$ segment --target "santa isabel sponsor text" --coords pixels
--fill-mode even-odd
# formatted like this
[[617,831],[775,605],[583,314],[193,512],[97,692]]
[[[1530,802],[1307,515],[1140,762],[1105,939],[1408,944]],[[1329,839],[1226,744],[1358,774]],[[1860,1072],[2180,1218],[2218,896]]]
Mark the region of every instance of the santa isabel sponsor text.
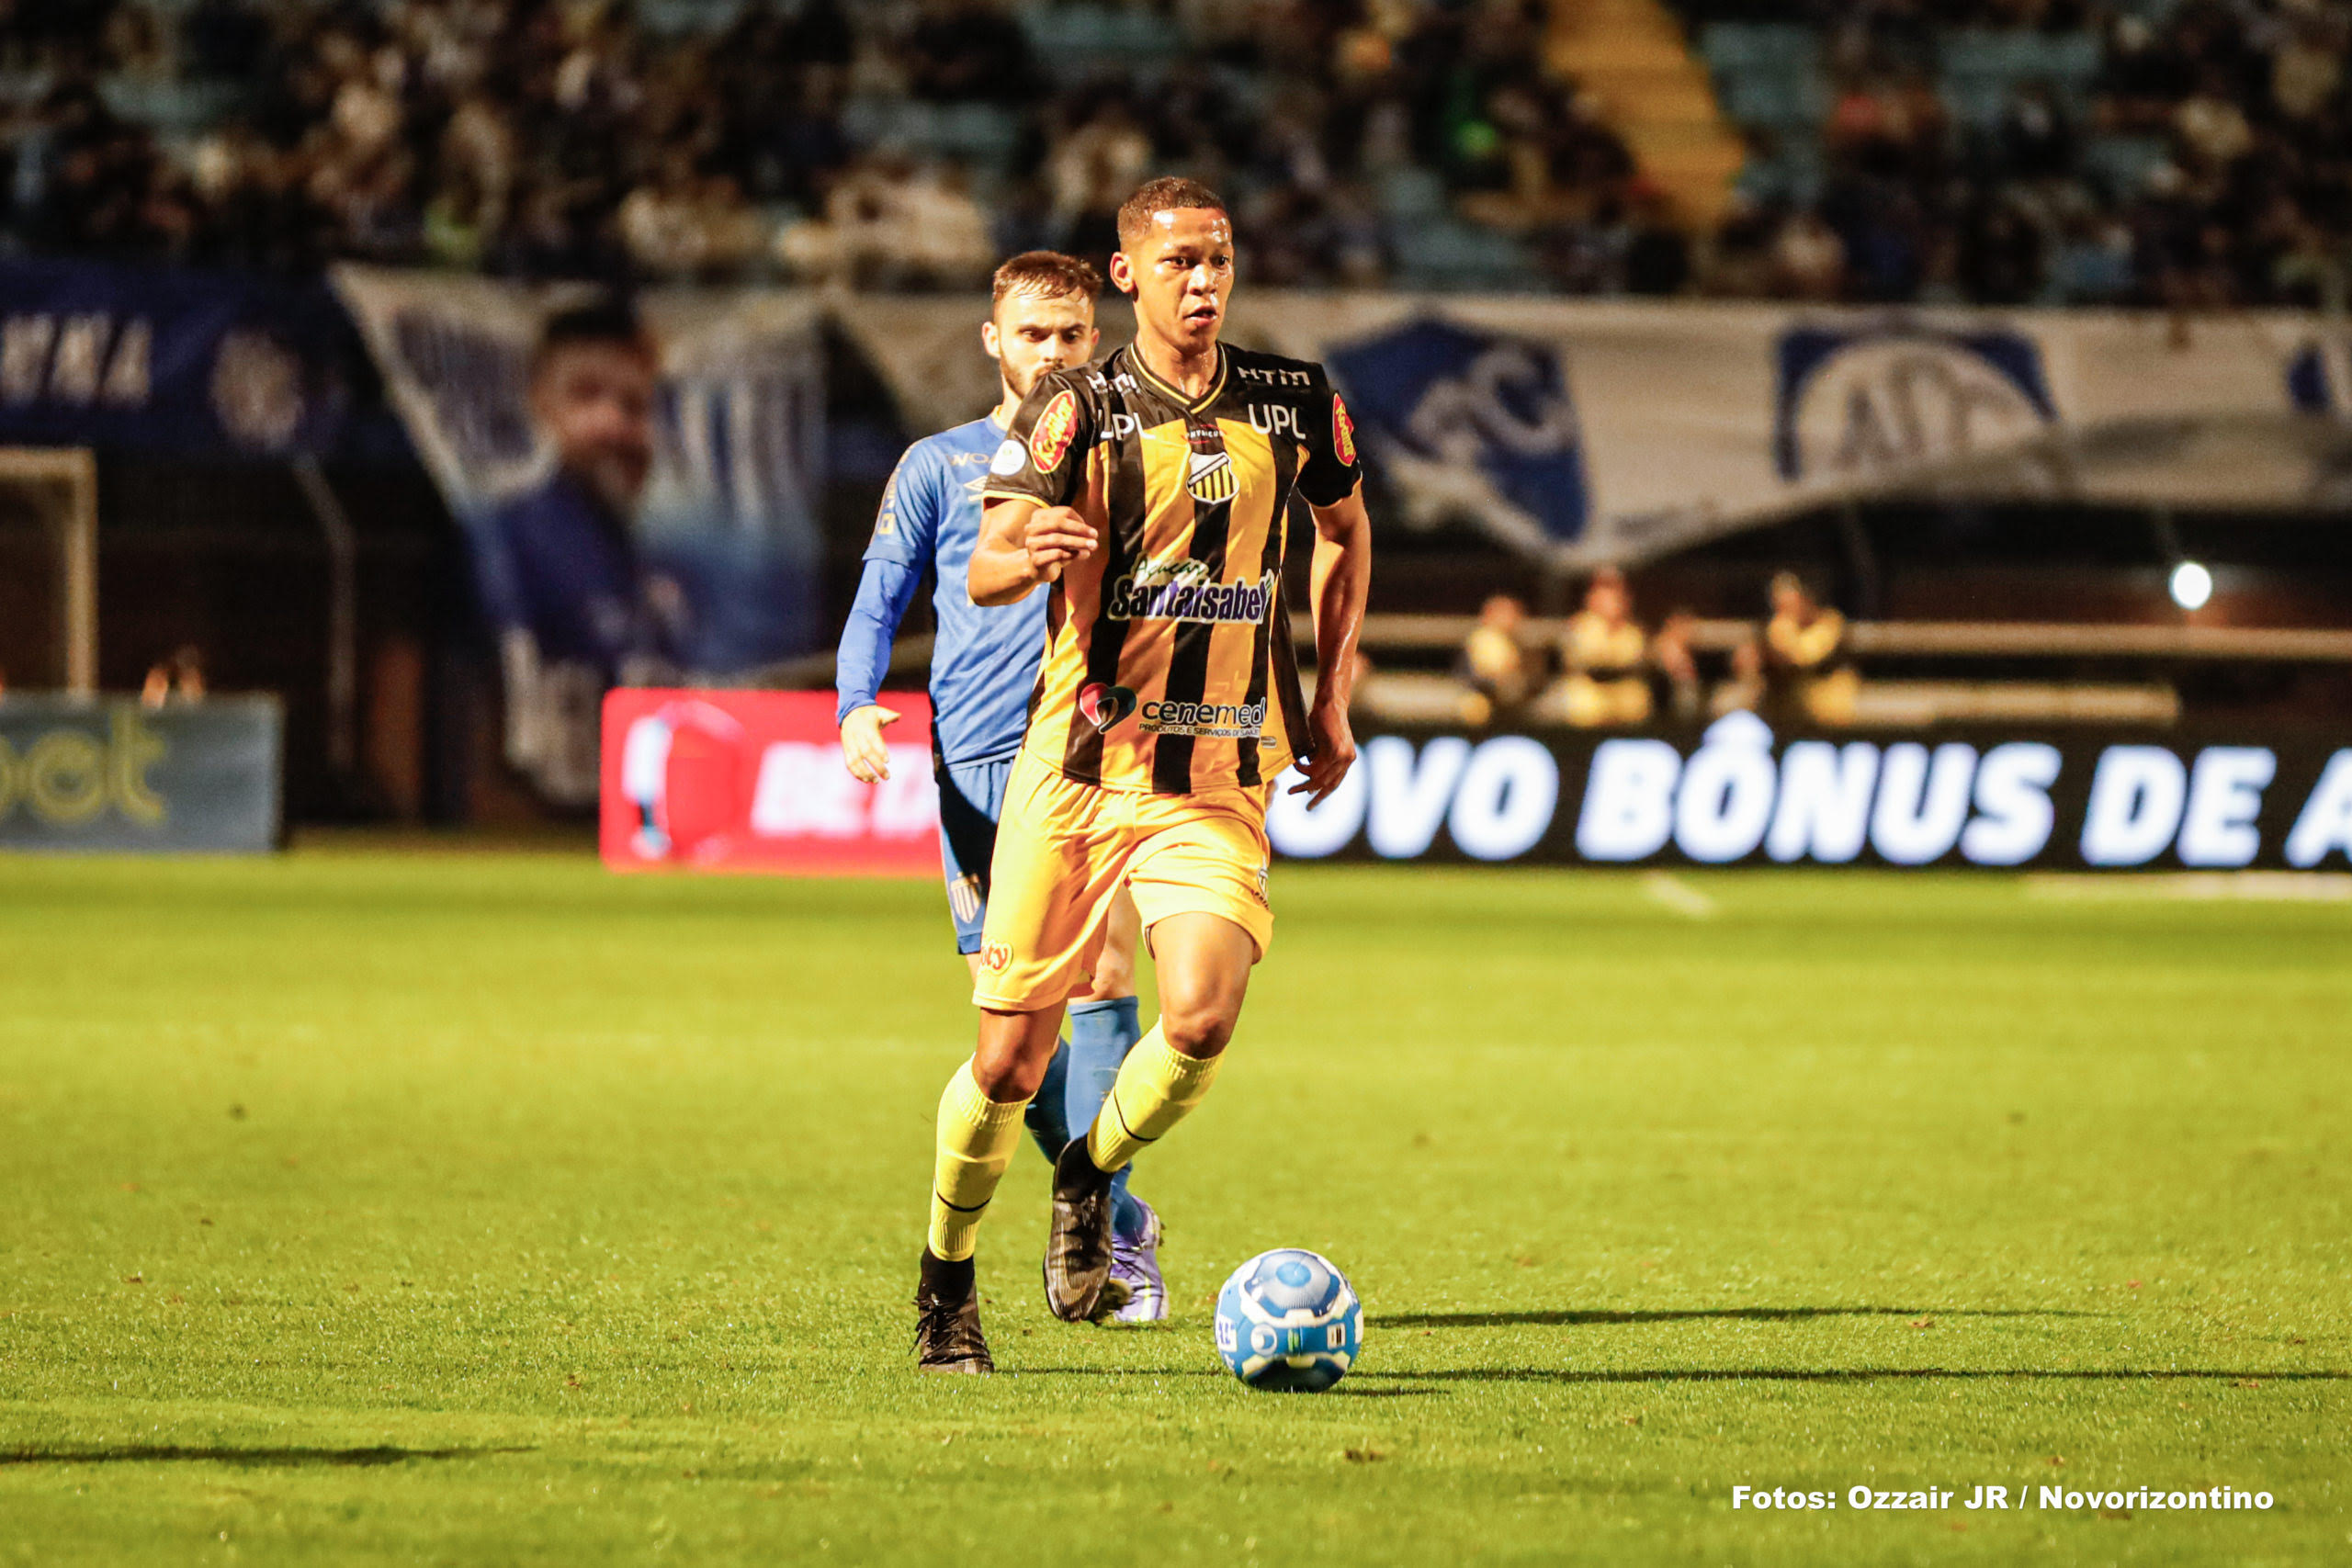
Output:
[[1222,624],[1257,624],[1264,621],[1279,584],[1279,573],[1269,570],[1260,580],[1220,584],[1205,581],[1206,566],[1195,560],[1172,563],[1148,562],[1115,581],[1106,597],[1102,614],[1109,619],[1162,620]]
[[[2085,1490],[2046,1484],[2014,1488],[2002,1484],[1976,1483],[1962,1506],[1972,1510],[2126,1511],[2268,1510],[2275,1505],[2271,1492],[2249,1491],[2219,1484],[2194,1491],[2145,1487]],[[1838,1509],[1890,1511],[1949,1511],[1958,1494],[1947,1488],[1879,1489],[1859,1483],[1844,1491],[1733,1486],[1731,1498],[1733,1509],[1779,1510]]]

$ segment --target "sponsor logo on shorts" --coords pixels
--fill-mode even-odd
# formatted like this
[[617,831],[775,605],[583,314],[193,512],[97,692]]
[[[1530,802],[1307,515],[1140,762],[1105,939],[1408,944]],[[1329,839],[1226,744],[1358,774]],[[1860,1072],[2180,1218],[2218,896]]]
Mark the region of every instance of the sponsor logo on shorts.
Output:
[[999,974],[1010,967],[1014,955],[1009,944],[1001,942],[985,942],[979,952],[980,967],[989,974]]
[[978,874],[967,873],[959,876],[949,886],[948,892],[952,912],[957,920],[967,923],[978,918],[983,907]]
[[1255,625],[1264,622],[1280,587],[1279,572],[1269,570],[1257,580],[1223,583],[1209,581],[1206,562],[1188,560],[1147,562],[1113,582],[1101,614],[1114,620],[1159,620],[1215,624]]
[[1340,396],[1335,393],[1332,400],[1332,431],[1334,450],[1341,464],[1352,467],[1358,462],[1352,422]]
[[1236,739],[1256,738],[1261,733],[1268,706],[1263,701],[1251,705],[1220,705],[1193,702],[1154,701],[1141,705],[1140,728],[1155,734]]
[[1271,908],[1270,891],[1270,865],[1262,861],[1256,872],[1252,891],[1257,900],[1262,906]]
[[1078,420],[1075,394],[1066,388],[1050,401],[1033,427],[1029,441],[1030,455],[1039,474],[1050,474],[1057,470],[1070,447]]
[[1077,701],[1080,715],[1099,731],[1106,731],[1136,711],[1138,696],[1131,688],[1097,682],[1089,683],[1080,689]]

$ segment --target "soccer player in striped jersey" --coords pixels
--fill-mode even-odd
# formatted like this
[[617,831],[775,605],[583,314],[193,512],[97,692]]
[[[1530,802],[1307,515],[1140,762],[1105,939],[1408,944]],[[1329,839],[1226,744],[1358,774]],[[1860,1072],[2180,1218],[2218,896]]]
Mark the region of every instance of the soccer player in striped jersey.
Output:
[[[1272,931],[1265,818],[1272,782],[1296,761],[1301,792],[1318,803],[1339,785],[1356,757],[1346,712],[1370,571],[1371,544],[1350,416],[1318,365],[1223,346],[1218,338],[1234,282],[1233,231],[1222,201],[1194,181],[1155,179],[1123,206],[1111,280],[1135,299],[1137,337],[1099,367],[1060,370],[1037,380],[989,464],[981,537],[967,568],[975,604],[1016,604],[1048,584],[1046,652],[1001,816],[974,998],[981,1014],[976,1055],[951,1079],[939,1107],[932,1218],[918,1288],[918,1365],[933,1371],[990,1371],[972,1267],[977,1229],[1055,1051],[1063,1001],[1102,943],[1119,889],[1131,893],[1158,968],[1161,1014],[1124,1063],[1101,1111],[1058,1156],[1045,1272],[1050,1305],[1068,1321],[1091,1317],[1111,1283],[1113,1176],[1197,1105],[1210,1086]],[[1312,705],[1302,700],[1281,587],[1292,496],[1311,510],[1317,536],[1310,575],[1319,679]]]
[[[1001,401],[992,414],[919,441],[904,454],[888,486],[837,656],[837,720],[848,771],[867,783],[888,777],[890,759],[883,731],[899,716],[878,700],[896,630],[925,576],[933,577],[936,637],[931,665],[934,767],[940,789],[944,873],[957,945],[976,975],[997,822],[1046,638],[1044,602],[993,608],[974,605],[966,588],[967,563],[978,536],[986,468],[1023,396],[1042,375],[1086,363],[1099,341],[1092,315],[1102,278],[1089,264],[1054,252],[1026,252],[998,268],[982,346],[1000,365]],[[1024,1120],[1049,1161],[1092,1120],[1140,1032],[1134,982],[1137,918],[1124,894],[1115,900],[1101,953],[1069,1009],[1071,1040],[1058,1048]],[[1097,1311],[1126,1323],[1164,1320],[1167,1305],[1157,1258],[1159,1216],[1121,1180],[1114,1193],[1115,1264],[1112,1296]]]

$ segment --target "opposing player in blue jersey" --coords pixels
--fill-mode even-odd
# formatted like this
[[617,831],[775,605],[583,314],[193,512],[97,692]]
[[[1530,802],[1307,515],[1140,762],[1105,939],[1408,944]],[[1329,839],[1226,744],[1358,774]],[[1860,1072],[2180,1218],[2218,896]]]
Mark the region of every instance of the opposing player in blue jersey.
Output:
[[[888,776],[884,729],[899,716],[877,700],[897,627],[925,576],[933,576],[937,636],[931,663],[934,763],[940,785],[943,863],[958,948],[977,974],[998,819],[1046,640],[1046,595],[997,609],[974,606],[967,591],[967,566],[980,530],[980,491],[1012,414],[1035,381],[1051,370],[1085,364],[1098,342],[1092,310],[1102,279],[1091,265],[1051,251],[1015,255],[995,273],[991,318],[982,328],[983,347],[999,364],[1001,400],[991,415],[926,438],[907,450],[889,482],[838,654],[838,718],[845,761],[853,774],[869,782]],[[1069,1032],[1024,1120],[1050,1164],[1077,1131],[1090,1127],[1140,1031],[1133,975],[1140,923],[1132,901],[1121,895],[1089,987],[1069,1007]],[[1161,1225],[1151,1207],[1127,1191],[1123,1170],[1115,1192],[1112,1315],[1121,1322],[1160,1321],[1168,1312],[1157,1255]],[[941,1259],[969,1267],[977,1212],[957,1235],[932,1238]],[[989,1153],[1009,1163],[1019,1133],[1008,1124]],[[960,1075],[947,1091],[978,1090]]]

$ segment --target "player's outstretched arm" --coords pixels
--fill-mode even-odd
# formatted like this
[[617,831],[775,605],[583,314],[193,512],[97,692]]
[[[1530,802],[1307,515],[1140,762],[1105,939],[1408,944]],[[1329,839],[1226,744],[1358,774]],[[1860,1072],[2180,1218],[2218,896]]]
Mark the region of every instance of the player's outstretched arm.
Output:
[[1304,779],[1290,793],[1309,795],[1309,805],[1318,805],[1339,786],[1357,759],[1349,712],[1354,684],[1356,657],[1367,600],[1372,561],[1371,526],[1360,486],[1332,506],[1313,508],[1317,535],[1312,565],[1313,610],[1317,644],[1317,684],[1308,716],[1308,751],[1298,762]]
[[992,499],[984,509],[980,536],[968,564],[967,585],[972,603],[988,608],[1019,602],[1039,583],[1057,581],[1067,563],[1090,556],[1098,541],[1095,532],[1073,508],[1044,507],[1030,499]]
[[921,572],[896,560],[868,558],[837,649],[837,717],[845,765],[853,776],[870,784],[888,778],[888,747],[881,731],[900,715],[879,705],[879,688],[888,670],[895,634],[919,583]]

